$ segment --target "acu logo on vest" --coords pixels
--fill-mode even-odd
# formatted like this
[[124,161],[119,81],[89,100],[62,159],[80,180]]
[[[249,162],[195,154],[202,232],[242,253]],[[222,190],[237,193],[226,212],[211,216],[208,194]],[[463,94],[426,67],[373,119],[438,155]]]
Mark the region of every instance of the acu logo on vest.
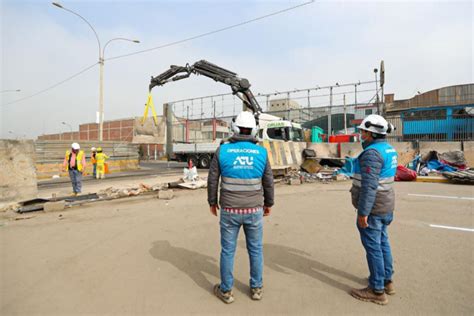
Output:
[[239,168],[239,167],[243,168],[251,166],[254,164],[253,157],[243,156],[237,156],[234,161],[233,164],[235,167]]

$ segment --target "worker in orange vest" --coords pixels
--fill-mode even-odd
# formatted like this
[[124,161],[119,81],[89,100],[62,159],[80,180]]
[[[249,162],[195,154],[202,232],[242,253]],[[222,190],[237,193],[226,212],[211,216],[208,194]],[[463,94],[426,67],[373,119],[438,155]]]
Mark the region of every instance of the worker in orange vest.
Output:
[[95,147],[92,147],[91,150],[91,162],[93,166],[93,178],[96,178],[97,165],[96,156],[97,151]]

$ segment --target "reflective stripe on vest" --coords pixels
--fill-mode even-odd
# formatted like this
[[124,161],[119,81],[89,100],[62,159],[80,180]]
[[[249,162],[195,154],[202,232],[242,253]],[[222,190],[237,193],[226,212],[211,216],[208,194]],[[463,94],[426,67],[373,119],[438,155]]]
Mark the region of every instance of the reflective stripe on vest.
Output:
[[[80,150],[76,155],[76,169],[81,172],[82,171],[83,171],[82,159],[84,155],[84,151]],[[69,170],[69,163],[70,155],[72,155],[73,154],[69,151],[66,151],[66,155],[65,156],[67,161],[66,170]]]
[[385,142],[380,142],[369,145],[354,161],[354,166],[353,185],[357,187],[361,187],[361,179],[359,158],[366,150],[373,149],[377,150],[381,156],[383,160],[383,164],[378,183],[377,191],[386,191],[390,190],[394,181],[395,176],[398,163],[397,160],[397,153],[395,149],[389,144]]
[[263,189],[261,180],[265,171],[267,160],[267,153],[266,149],[253,143],[243,141],[241,142],[229,143],[221,145],[219,152],[219,164],[221,171],[221,189],[229,191],[255,191]]
[[259,190],[263,187],[262,186],[261,178],[251,179],[245,179],[231,178],[222,176],[221,179],[221,187],[226,190],[231,191],[254,191]]

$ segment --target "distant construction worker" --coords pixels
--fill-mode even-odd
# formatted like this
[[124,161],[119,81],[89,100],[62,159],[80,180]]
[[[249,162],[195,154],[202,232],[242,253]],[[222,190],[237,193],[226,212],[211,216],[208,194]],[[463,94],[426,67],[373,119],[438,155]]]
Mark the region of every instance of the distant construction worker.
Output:
[[63,171],[68,171],[71,181],[73,189],[72,195],[77,195],[81,193],[82,185],[82,178],[86,165],[85,157],[84,152],[80,149],[80,145],[77,143],[72,143],[71,147],[71,151],[67,150],[65,156],[63,163]]
[[[255,137],[257,130],[255,118],[250,112],[242,112],[237,116],[236,121],[231,124],[234,134],[227,143],[222,144],[217,150],[210,165],[208,180],[208,200],[210,207],[210,211],[215,217],[220,207],[220,226],[221,244],[220,267],[221,283],[214,286],[214,294],[225,303],[232,303],[234,299],[232,290],[234,282],[233,274],[234,258],[239,230],[242,226],[246,237],[246,243],[250,261],[250,295],[253,300],[261,300],[263,293],[263,282],[262,278],[263,270],[263,216],[269,216],[274,202],[274,194],[273,175],[268,159],[266,149],[258,145]],[[220,198],[218,204],[218,191],[219,177],[220,181]]]
[[352,289],[351,295],[360,300],[384,305],[388,303],[388,298],[385,294],[394,295],[395,291],[392,279],[393,269],[393,262],[387,229],[392,221],[395,201],[395,194],[392,186],[397,168],[397,152],[391,145],[386,142],[386,135],[395,128],[381,116],[373,114],[366,117],[358,127],[361,132],[363,151],[356,160],[354,166],[354,178],[351,190],[352,202],[357,211],[357,226],[360,233],[361,240],[366,252],[366,256],[370,274],[367,288],[361,289]]
[[105,163],[106,159],[109,159],[109,156],[102,152],[102,148],[98,146],[96,155],[97,173],[96,178],[99,179],[104,179],[105,177]]
[[91,162],[93,166],[93,178],[96,178],[97,166],[96,155],[97,151],[95,147],[92,147],[91,150]]

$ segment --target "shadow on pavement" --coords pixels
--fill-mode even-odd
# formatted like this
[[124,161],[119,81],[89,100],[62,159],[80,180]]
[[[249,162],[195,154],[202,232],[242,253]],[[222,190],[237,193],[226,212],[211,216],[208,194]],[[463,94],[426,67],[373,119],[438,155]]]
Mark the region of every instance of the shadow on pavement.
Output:
[[[186,274],[199,286],[206,291],[212,293],[214,284],[209,281],[204,274],[208,274],[214,276],[220,280],[220,274],[218,262],[215,258],[190,250],[184,248],[172,246],[169,241],[163,240],[153,242],[152,247],[149,251],[152,257],[161,261],[168,262],[182,272]],[[249,293],[249,287],[238,280],[234,280],[234,287],[244,293]]]
[[[264,264],[275,271],[282,273],[289,274],[286,270],[290,270],[307,275],[337,289],[347,292],[351,290],[350,286],[332,278],[328,274],[343,278],[365,286],[367,285],[367,280],[362,278],[357,277],[344,271],[335,268],[324,264],[309,257],[312,255],[301,250],[281,245],[265,243],[264,246]],[[240,247],[245,248],[245,242],[239,242]]]

